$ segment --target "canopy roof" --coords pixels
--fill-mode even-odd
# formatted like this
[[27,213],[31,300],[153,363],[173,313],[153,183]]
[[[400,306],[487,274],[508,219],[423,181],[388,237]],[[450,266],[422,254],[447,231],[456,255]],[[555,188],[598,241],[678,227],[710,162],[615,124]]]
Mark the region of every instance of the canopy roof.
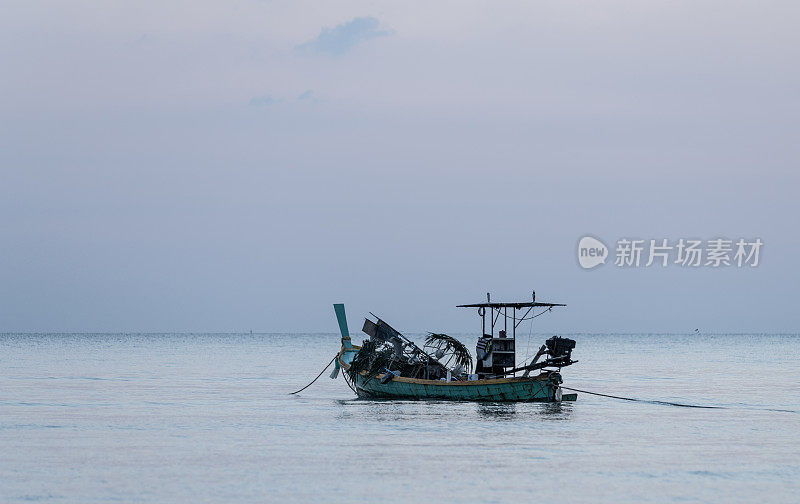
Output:
[[477,308],[481,307],[486,308],[499,308],[510,307],[518,309],[530,307],[543,307],[566,306],[566,304],[549,303],[531,302],[501,303],[503,302],[487,302],[483,303],[469,304],[461,305],[457,305],[457,307],[472,308]]

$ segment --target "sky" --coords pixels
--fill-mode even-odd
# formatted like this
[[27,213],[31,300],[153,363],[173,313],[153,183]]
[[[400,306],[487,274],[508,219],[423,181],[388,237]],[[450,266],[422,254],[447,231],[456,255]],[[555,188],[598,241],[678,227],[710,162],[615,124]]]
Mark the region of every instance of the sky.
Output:
[[[536,332],[800,332],[798,250],[800,131],[800,6],[795,2],[575,2],[375,2],[235,1],[39,2],[9,0],[0,11],[0,332],[184,331],[335,332],[332,303],[345,302],[354,333],[370,310],[403,331],[478,332],[479,317],[454,305],[481,301],[489,291],[493,300],[527,300],[535,288],[538,300],[568,303],[567,307],[535,321]],[[578,267],[577,241],[588,234],[613,247],[617,239],[762,238],[758,268],[619,268],[610,262],[590,271]]]

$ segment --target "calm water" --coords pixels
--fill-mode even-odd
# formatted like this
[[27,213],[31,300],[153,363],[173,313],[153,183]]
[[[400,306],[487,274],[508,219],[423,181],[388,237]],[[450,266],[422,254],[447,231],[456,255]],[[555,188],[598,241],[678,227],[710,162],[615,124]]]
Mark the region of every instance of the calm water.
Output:
[[[800,337],[783,335],[575,335],[577,364],[564,370],[565,385],[623,396],[727,407],[723,409],[695,409],[625,401],[580,394],[576,403],[558,405],[419,402],[379,402],[356,400],[344,381],[323,377],[299,397],[287,394],[311,381],[339,347],[337,335],[134,335],[0,335],[0,502],[402,502],[509,501],[594,502],[796,502],[800,486],[800,413],[774,410],[800,411]],[[531,342],[532,352],[545,339],[541,335]]]

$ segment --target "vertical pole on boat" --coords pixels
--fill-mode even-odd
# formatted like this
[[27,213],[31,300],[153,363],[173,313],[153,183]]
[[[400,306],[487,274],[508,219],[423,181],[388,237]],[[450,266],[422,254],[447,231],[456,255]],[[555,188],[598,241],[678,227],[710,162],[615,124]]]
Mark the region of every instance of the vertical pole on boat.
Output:
[[[517,308],[515,305],[512,310],[512,336],[514,339],[515,351],[516,349],[516,314]],[[516,352],[515,354],[515,366],[516,364]]]
[[[508,337],[507,332],[507,307],[506,305],[503,309],[504,319],[504,328],[503,333],[506,338]],[[516,367],[516,353],[514,356],[514,363],[513,365],[515,369]],[[514,345],[514,349],[516,348]],[[514,344],[515,346],[515,341]]]
[[[495,321],[493,309],[494,308],[488,307],[493,310],[490,313],[491,333],[492,339],[494,336],[494,327]],[[487,304],[491,304],[490,297],[490,293],[487,293]]]
[[[485,325],[485,314],[486,310],[484,307],[483,309],[479,308],[479,313],[482,319],[482,332],[481,337],[482,337],[486,334]],[[487,302],[490,298],[490,295],[491,294],[487,293]]]
[[516,338],[516,333],[515,335],[516,325],[516,313],[517,309],[515,305],[512,311],[512,335],[515,340]]

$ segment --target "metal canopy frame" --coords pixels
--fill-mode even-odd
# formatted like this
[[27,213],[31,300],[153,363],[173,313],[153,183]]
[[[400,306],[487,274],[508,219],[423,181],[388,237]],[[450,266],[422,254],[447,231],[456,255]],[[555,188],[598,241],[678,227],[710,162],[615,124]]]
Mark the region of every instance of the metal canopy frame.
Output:
[[[566,304],[556,303],[544,303],[535,301],[535,291],[532,292],[532,301],[528,302],[514,302],[510,303],[498,302],[491,302],[491,298],[490,293],[487,293],[487,301],[483,303],[456,305],[460,308],[478,308],[478,313],[482,320],[482,336],[486,334],[486,308],[493,310],[490,316],[490,330],[489,334],[494,338],[494,329],[497,321],[502,313],[504,317],[504,333],[508,336],[507,329],[508,309],[512,307],[512,333],[511,338],[515,340],[516,330],[520,323],[525,320],[529,313],[536,307],[547,307],[548,311],[554,307],[566,306]],[[521,310],[527,308],[522,317],[516,317],[517,310]],[[498,310],[495,317],[494,310]]]
[[566,304],[533,302],[511,303],[496,303],[489,302],[485,303],[481,303],[461,305],[457,305],[457,307],[466,308],[473,308],[482,307],[486,308],[490,307],[493,308],[502,308],[513,307],[517,309],[520,309],[528,307],[543,307],[566,306]]

